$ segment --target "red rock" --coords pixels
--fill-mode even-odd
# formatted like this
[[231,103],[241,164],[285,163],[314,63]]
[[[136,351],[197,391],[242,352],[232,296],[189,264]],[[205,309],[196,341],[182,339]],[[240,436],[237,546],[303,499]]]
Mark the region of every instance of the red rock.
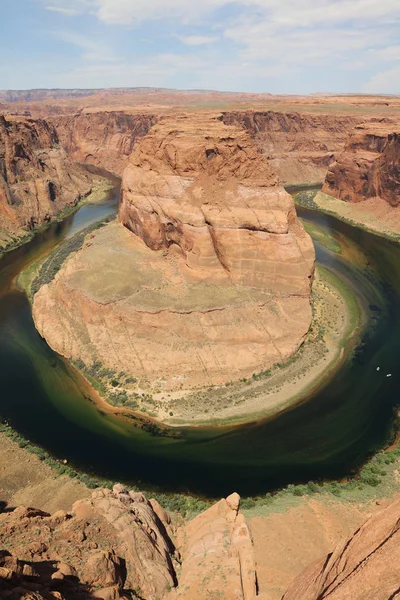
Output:
[[369,519],[347,539],[336,547],[333,552],[308,568],[301,575],[297,577],[281,600],[394,600],[400,593],[400,500],[396,500],[385,509],[376,514]]

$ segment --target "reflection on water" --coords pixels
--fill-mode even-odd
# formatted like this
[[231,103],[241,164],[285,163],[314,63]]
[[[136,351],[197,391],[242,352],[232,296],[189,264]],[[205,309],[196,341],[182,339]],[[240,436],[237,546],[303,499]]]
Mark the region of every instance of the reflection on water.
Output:
[[[81,378],[40,338],[33,325],[30,307],[24,295],[11,287],[11,282],[21,269],[72,233],[116,209],[119,191],[117,186],[106,204],[92,206],[86,205],[62,224],[53,225],[30,243],[3,258],[0,264],[0,414],[24,435],[59,458],[67,458],[71,465],[114,480],[150,484],[166,489],[197,492],[212,495],[226,494],[235,489],[244,495],[253,494],[293,482],[306,481],[312,478],[340,476],[349,472],[388,436],[394,407],[398,402],[398,361],[400,346],[400,328],[399,283],[400,247],[344,224],[329,217],[301,210],[302,216],[329,230],[343,245],[345,251],[339,256],[317,245],[318,260],[352,284],[366,304],[374,307],[373,318],[355,355],[337,373],[329,383],[310,398],[273,418],[242,426],[219,428],[204,427],[180,429],[180,438],[157,437],[124,420],[102,414],[90,400],[90,391]],[[392,378],[383,377],[385,371],[394,373]],[[376,372],[376,365],[382,365],[382,371]]]

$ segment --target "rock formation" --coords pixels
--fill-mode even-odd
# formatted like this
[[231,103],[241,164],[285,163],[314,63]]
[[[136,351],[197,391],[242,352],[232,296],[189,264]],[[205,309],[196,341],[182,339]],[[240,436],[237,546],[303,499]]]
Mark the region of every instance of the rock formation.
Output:
[[400,500],[397,500],[386,508],[372,517],[346,540],[337,546],[333,552],[308,568],[301,575],[297,577],[281,600],[394,600],[400,597]]
[[244,130],[224,125],[218,115],[196,115],[163,118],[137,146],[124,173],[119,218],[123,225],[111,224],[92,235],[82,250],[70,258],[51,284],[40,289],[34,299],[34,316],[37,327],[53,348],[67,357],[80,358],[88,365],[97,359],[109,366],[141,378],[141,382],[167,389],[224,383],[234,378],[244,377],[288,358],[299,348],[309,328],[311,320],[310,296],[315,257],[312,242],[297,219],[292,199],[278,183],[275,173]]
[[322,190],[324,193],[348,202],[358,202],[371,198],[380,198],[386,201],[391,206],[398,206],[400,202],[400,134],[396,132],[395,127],[385,124],[377,124],[373,126],[360,127],[350,136],[342,153],[339,154],[335,163],[331,165],[326,177],[324,186]]
[[242,111],[226,111],[223,116],[224,122],[242,127],[251,133],[256,143],[260,146],[279,176],[282,183],[287,185],[323,182],[328,168],[335,160],[334,156],[343,149],[348,135],[355,126],[365,121],[365,116],[350,115],[314,113],[272,110],[266,111],[250,110]]
[[133,150],[136,141],[147,134],[156,121],[155,115],[151,113],[130,114],[122,111],[93,111],[89,112],[79,112],[78,114],[54,117],[51,120],[57,131],[61,144],[73,160],[83,163],[93,163],[117,174],[121,175]]
[[[120,484],[112,490],[96,490],[90,498],[76,502],[70,512],[58,511],[52,515],[24,506],[0,515],[0,598],[12,600],[46,600],[95,599],[112,600],[138,598],[145,600],[178,599],[187,600],[212,598],[214,590],[224,589],[224,599],[253,600],[256,595],[256,576],[252,545],[247,526],[239,510],[239,497],[235,494],[217,504],[187,523],[177,520],[173,523],[170,515],[154,500],[149,500],[141,493],[128,491]],[[182,544],[182,557],[176,546],[177,542]]]
[[67,205],[74,205],[83,195],[90,193],[92,177],[82,169],[76,166],[59,146],[57,135],[53,127],[43,120],[38,120],[0,116],[0,244],[14,235],[20,235],[22,228],[29,229],[48,221]]
[[239,505],[240,497],[236,494],[232,494],[192,520],[179,532],[182,540],[182,567],[179,578],[179,586],[173,590],[167,600],[179,599],[184,600],[207,600],[221,597],[225,600],[253,600],[257,594],[256,570],[250,534],[243,515],[239,511]]

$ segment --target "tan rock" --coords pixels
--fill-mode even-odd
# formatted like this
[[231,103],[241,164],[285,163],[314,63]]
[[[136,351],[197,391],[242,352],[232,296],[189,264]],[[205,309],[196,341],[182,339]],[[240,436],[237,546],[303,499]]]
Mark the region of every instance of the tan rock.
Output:
[[168,598],[207,600],[211,598],[222,597],[226,600],[251,600],[255,598],[257,593],[255,564],[250,534],[242,514],[238,512],[240,498],[237,493],[227,498],[222,500],[196,517],[185,526],[181,534],[183,540],[182,555],[182,568],[179,578],[179,586],[171,592]]
[[96,587],[106,588],[113,586],[123,587],[125,582],[125,574],[122,559],[116,556],[114,551],[105,552],[103,551],[90,556],[87,560],[85,570],[87,579]]
[[370,518],[346,540],[337,546],[333,552],[308,568],[301,575],[297,577],[284,596],[282,600],[394,600],[400,592],[400,500],[396,500],[386,508]]

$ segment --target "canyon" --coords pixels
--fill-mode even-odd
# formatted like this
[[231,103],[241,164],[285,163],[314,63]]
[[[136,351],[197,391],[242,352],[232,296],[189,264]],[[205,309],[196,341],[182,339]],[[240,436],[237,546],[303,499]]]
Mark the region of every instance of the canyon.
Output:
[[397,123],[385,123],[359,125],[349,137],[343,150],[338,154],[334,163],[329,167],[322,190],[315,198],[315,203],[320,209],[337,215],[355,224],[359,224],[378,233],[397,239],[400,229],[400,209],[399,205],[400,191],[400,140]]
[[76,205],[82,197],[86,196],[91,192],[95,179],[82,168],[76,165],[60,146],[56,130],[45,121],[18,117],[5,117],[0,115],[0,245],[5,247],[34,228],[48,222],[64,208]]
[[[94,364],[138,378],[142,388],[166,390],[218,386],[238,377],[243,379],[291,357],[301,347],[312,322],[311,295],[315,257],[313,245],[296,214],[292,197],[281,186],[325,182],[314,203],[339,214],[338,204],[379,221],[400,231],[397,208],[400,191],[397,100],[352,98],[345,111],[337,99],[263,98],[275,106],[260,106],[261,96],[254,97],[254,107],[243,106],[250,98],[229,96],[232,107],[219,110],[171,106],[188,100],[168,90],[131,92],[77,91],[3,95],[5,117],[0,117],[0,226],[5,245],[85,197],[98,180],[77,163],[91,163],[123,176],[118,220],[87,234],[82,247],[69,256],[50,282],[41,287],[34,297],[33,314],[39,331],[59,354],[88,365]],[[266,515],[244,518],[238,494],[232,494],[189,520],[166,510],[154,499],[121,485],[92,492],[71,480],[67,493],[77,501],[70,507],[58,478],[49,487],[48,507],[28,508],[34,490],[29,475],[23,505],[0,512],[0,596],[14,600],[69,600],[73,598],[212,599],[308,600],[393,600],[398,597],[399,499],[385,508],[368,504],[366,511],[355,502],[349,519],[338,519],[348,509],[331,504],[324,508],[329,517],[311,519],[312,528],[323,525],[325,535],[307,538],[303,506],[276,515],[275,529],[261,527]],[[16,448],[0,470],[0,479],[10,477],[11,460],[19,461]],[[157,98],[160,106],[124,106],[133,95],[139,104]],[[322,511],[317,501],[305,497],[304,502],[318,516]],[[217,100],[212,92],[192,96],[196,102]],[[9,114],[13,111],[31,110],[35,118]],[[303,572],[299,567],[320,557]],[[364,511],[374,513],[365,523]],[[358,213],[344,213],[354,220]]]

